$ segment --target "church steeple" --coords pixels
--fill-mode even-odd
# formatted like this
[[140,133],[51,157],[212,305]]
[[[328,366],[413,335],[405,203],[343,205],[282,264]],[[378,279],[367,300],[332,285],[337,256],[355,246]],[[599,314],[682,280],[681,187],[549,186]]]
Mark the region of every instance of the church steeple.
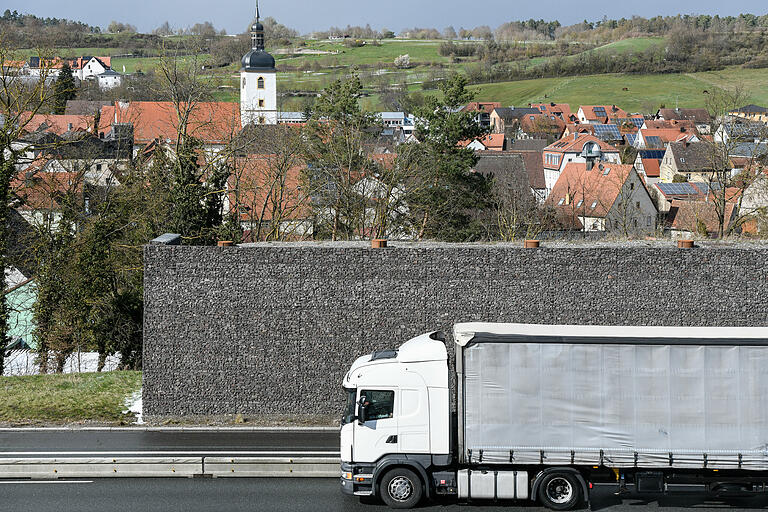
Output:
[[252,50],[265,50],[264,37],[264,28],[260,21],[260,17],[259,4],[258,0],[256,0],[256,20],[252,27],[251,33],[252,37]]

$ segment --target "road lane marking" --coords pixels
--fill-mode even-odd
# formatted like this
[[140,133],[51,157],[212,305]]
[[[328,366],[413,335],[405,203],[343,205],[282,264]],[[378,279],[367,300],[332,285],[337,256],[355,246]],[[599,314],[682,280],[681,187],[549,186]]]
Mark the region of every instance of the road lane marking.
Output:
[[153,455],[172,456],[216,456],[220,455],[227,456],[282,456],[289,457],[318,456],[327,456],[329,457],[340,456],[340,452],[318,451],[90,451],[68,452],[4,452],[0,451],[0,458],[7,457],[32,456],[102,456],[106,455],[111,456],[149,456]]
[[17,485],[32,484],[36,485],[59,484],[90,484],[95,482],[93,481],[62,481],[58,480],[40,481],[32,481],[28,480],[18,481],[4,481],[0,480],[0,485]]

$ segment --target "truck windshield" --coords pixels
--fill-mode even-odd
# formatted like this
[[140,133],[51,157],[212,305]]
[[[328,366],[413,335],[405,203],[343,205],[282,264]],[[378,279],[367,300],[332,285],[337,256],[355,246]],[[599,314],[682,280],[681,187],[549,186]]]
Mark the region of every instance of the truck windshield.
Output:
[[353,422],[355,418],[356,408],[356,389],[343,388],[346,394],[346,403],[344,415],[342,419],[342,425]]

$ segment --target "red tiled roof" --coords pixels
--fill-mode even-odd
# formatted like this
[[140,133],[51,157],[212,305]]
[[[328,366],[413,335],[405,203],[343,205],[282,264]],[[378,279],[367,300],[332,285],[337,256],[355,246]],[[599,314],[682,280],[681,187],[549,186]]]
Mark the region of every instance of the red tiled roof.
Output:
[[649,129],[639,130],[645,140],[650,136],[655,136],[661,138],[659,139],[664,143],[686,141],[697,135],[689,131],[683,132],[676,128],[668,129]]
[[[583,110],[584,116],[587,120],[592,120],[603,121],[603,122],[609,118],[627,118],[628,114],[624,110],[613,105],[584,105],[579,108]],[[606,115],[599,115],[594,112],[594,109],[602,107],[606,111]]]
[[559,177],[545,204],[558,209],[567,217],[605,217],[616,201],[624,184],[634,170],[633,166],[603,162],[587,171],[587,164],[581,163],[568,163]]
[[[550,116],[555,115],[555,116],[562,115],[563,121],[567,121],[568,118],[571,114],[570,104],[560,103],[531,103],[530,106],[538,109],[542,112]],[[542,111],[542,106],[544,108]]]
[[653,158],[649,158],[645,159],[641,159],[643,164],[643,168],[647,177],[660,177],[660,160]]
[[[670,209],[667,218],[668,225],[673,229],[681,231],[686,231],[694,233],[698,233],[700,224],[706,228],[707,233],[712,234],[717,233],[719,229],[719,216],[714,202],[697,200],[699,201],[680,200],[676,199],[671,202]],[[728,201],[725,205],[724,226],[726,230],[730,226],[734,219],[736,204]]]
[[94,116],[72,115],[37,114],[33,115],[31,112],[25,112],[20,115],[20,123],[25,131],[29,132],[33,132],[46,127],[45,131],[61,135],[69,131],[90,131],[94,123]]
[[466,147],[476,140],[485,146],[487,150],[499,151],[503,150],[504,146],[504,134],[489,134],[479,138],[471,140],[460,141],[458,145],[462,147]]
[[575,137],[571,135],[565,137],[545,148],[544,151],[566,153],[580,153],[583,149],[585,144],[589,142],[594,142],[598,144],[603,153],[618,153],[618,149],[611,145],[590,134],[579,134]]
[[682,128],[689,132],[698,133],[694,122],[690,120],[680,120],[675,119],[671,120],[646,120],[645,125],[647,129],[675,129],[679,130]]
[[495,108],[501,108],[501,103],[497,102],[471,102],[462,109],[462,111],[469,112],[477,112],[482,111],[491,114]]
[[65,194],[82,191],[84,176],[83,172],[60,171],[50,172],[41,171],[49,162],[49,158],[38,158],[17,175],[12,181],[11,188],[15,195],[23,202],[18,208],[22,210],[57,210],[61,200]]
[[251,155],[237,160],[238,171],[230,176],[228,190],[230,204],[234,206],[239,198],[241,209],[239,213],[241,220],[246,221],[254,220],[271,221],[274,215],[279,212],[282,220],[288,221],[305,219],[311,216],[309,197],[301,190],[300,183],[301,171],[306,167],[303,162],[292,166],[283,177],[278,172],[273,162],[275,155]]
[[[144,144],[156,139],[169,140],[174,143],[177,138],[178,117],[173,102],[132,102],[126,105],[118,103],[113,106],[104,106],[101,111],[99,132],[110,133],[112,123],[131,123],[134,127],[134,140],[136,144]],[[189,117],[188,134],[209,144],[227,143],[241,130],[240,109],[238,104],[225,102],[204,102],[196,105],[192,110]]]

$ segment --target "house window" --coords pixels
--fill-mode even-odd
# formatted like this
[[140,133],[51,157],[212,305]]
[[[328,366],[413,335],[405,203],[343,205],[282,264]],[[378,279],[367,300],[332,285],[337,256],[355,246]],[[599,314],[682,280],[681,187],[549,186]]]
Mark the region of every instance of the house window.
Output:
[[258,102],[258,106],[260,107],[264,107],[265,103],[264,99],[259,99]]
[[634,190],[635,183],[633,182],[631,183],[630,184],[630,190]]
[[102,169],[102,164],[97,164],[96,166],[96,170],[99,171],[103,170]]
[[264,79],[263,77],[259,77],[257,81],[257,88],[259,89],[263,89],[265,88],[265,84]]
[[581,201],[580,199],[577,205],[577,208],[580,208],[581,207],[583,203],[583,198]]
[[259,124],[265,124],[265,119],[262,115],[260,118],[259,116]]
[[246,86],[246,77],[243,77],[242,82],[242,88],[245,88]]
[[561,198],[558,203],[559,206],[563,205],[565,201],[565,198]]
[[594,201],[591,206],[592,210],[593,209],[597,206],[597,201]]
[[640,203],[638,200],[636,203],[636,208],[639,209],[640,207]]

